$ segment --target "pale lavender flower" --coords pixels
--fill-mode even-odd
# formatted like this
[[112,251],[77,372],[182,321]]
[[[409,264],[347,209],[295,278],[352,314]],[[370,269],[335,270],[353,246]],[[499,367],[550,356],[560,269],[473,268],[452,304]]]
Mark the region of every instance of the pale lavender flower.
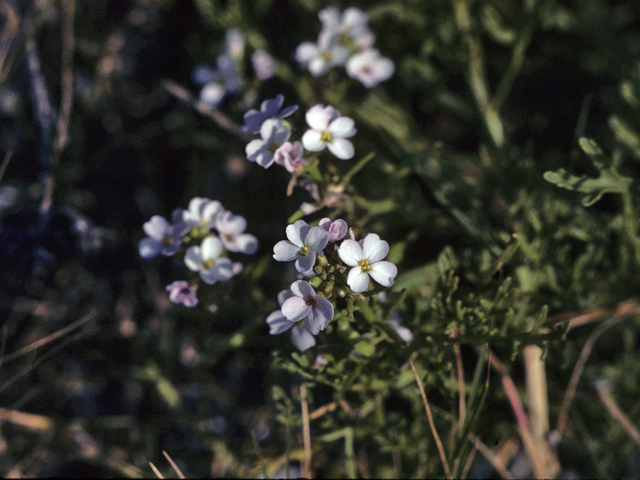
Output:
[[368,49],[351,56],[346,64],[346,70],[349,77],[354,78],[361,82],[365,87],[370,88],[377,86],[378,84],[391,78],[395,70],[394,62],[390,58],[382,57],[377,49]]
[[202,242],[200,246],[193,246],[187,249],[184,259],[185,265],[192,271],[199,272],[201,279],[206,283],[212,285],[219,281],[224,281],[228,280],[235,275],[235,268],[233,263],[229,258],[221,256],[223,249],[222,242],[215,236],[209,234]]
[[277,149],[288,140],[291,134],[290,128],[283,124],[281,120],[275,119],[267,119],[262,125],[260,129],[260,134],[263,139],[255,139],[250,141],[247,145],[245,149],[248,160],[256,163],[266,169],[270,167],[274,162],[274,154]]
[[302,66],[307,68],[314,77],[318,77],[324,74],[334,66],[340,66],[344,65],[348,58],[350,53],[349,49],[340,42],[340,33],[329,31],[322,31],[318,37],[317,43],[308,42],[304,42],[297,47],[295,54],[295,58]]
[[238,29],[228,29],[225,34],[224,50],[228,56],[235,61],[233,62],[239,63],[242,59],[244,55],[245,45],[245,39],[243,33]]
[[334,243],[340,240],[346,236],[348,228],[347,222],[341,219],[337,219],[333,222],[328,218],[324,218],[320,220],[319,225],[321,227],[327,231],[329,239],[329,243]]
[[353,267],[349,272],[347,279],[347,283],[353,292],[358,293],[363,292],[367,289],[369,282],[369,276],[382,285],[389,288],[394,283],[394,279],[397,274],[397,268],[393,263],[381,260],[387,256],[389,250],[389,246],[387,242],[380,239],[379,235],[371,233],[366,236],[363,242],[362,246],[354,240],[347,239],[341,243],[338,253],[343,262],[349,266]]
[[323,31],[338,32],[341,36],[344,44],[347,38],[357,50],[361,50],[372,47],[375,41],[375,36],[368,26],[368,15],[361,10],[355,7],[348,7],[341,15],[337,8],[333,7],[329,7],[319,11],[318,16],[323,25]]
[[215,227],[218,231],[222,243],[227,250],[231,252],[237,252],[249,255],[254,254],[258,248],[258,241],[256,237],[250,234],[242,233],[246,230],[247,223],[245,218],[239,215],[235,215],[227,210],[216,218]]
[[334,314],[334,306],[325,298],[318,295],[310,284],[303,280],[298,280],[293,282],[290,288],[293,296],[284,301],[281,307],[282,314],[291,322],[297,322],[303,319],[305,327],[311,334],[316,335],[327,327]]
[[242,88],[242,81],[239,75],[236,62],[227,54],[222,54],[217,57],[217,68],[213,68],[205,64],[201,64],[196,67],[193,74],[193,82],[203,87],[200,93],[200,100],[205,103],[213,107],[217,107],[226,95],[239,92]]
[[257,77],[261,80],[265,81],[273,77],[276,72],[276,61],[270,54],[263,50],[256,50],[251,57],[252,67]]
[[410,329],[401,325],[400,324],[400,316],[398,312],[394,311],[388,320],[388,322],[396,331],[401,338],[407,343],[411,343],[413,339],[413,335]]
[[244,114],[244,124],[241,128],[243,132],[250,134],[255,134],[259,133],[265,120],[270,119],[283,119],[291,115],[298,110],[298,105],[291,105],[281,110],[284,100],[284,95],[280,94],[273,98],[265,100],[261,103],[260,110],[251,109]]
[[183,209],[177,209],[172,212],[172,223],[169,223],[164,217],[157,215],[153,216],[149,221],[143,224],[143,229],[148,236],[139,242],[138,247],[140,256],[145,259],[153,258],[159,254],[166,256],[171,256],[179,251],[182,241],[182,237],[188,232],[189,228],[182,219]]
[[[281,310],[275,310],[265,319],[270,328],[270,334],[275,335],[283,333],[291,328],[291,334],[292,342],[299,351],[304,351],[316,345],[316,341],[314,337],[307,328],[305,328],[304,322],[293,322],[287,319],[283,314]],[[286,300],[294,296],[290,289],[280,291],[278,295],[278,302],[281,307]]]
[[303,147],[301,143],[297,141],[293,142],[294,143],[286,142],[278,148],[274,154],[274,162],[285,167],[288,172],[293,173],[298,166],[305,165],[309,163],[302,158],[303,154]]
[[189,203],[188,210],[183,211],[183,220],[192,228],[197,228],[210,229],[214,227],[216,219],[220,214],[224,212],[224,208],[220,202],[216,200],[210,200],[209,198],[199,197],[194,197]]
[[178,280],[167,286],[166,289],[169,293],[169,298],[172,303],[181,303],[187,307],[193,307],[197,305],[198,301],[195,289],[186,281],[182,280]]
[[322,227],[311,227],[303,220],[298,220],[293,224],[287,226],[286,231],[288,240],[282,240],[275,245],[273,258],[278,261],[285,262],[296,260],[295,265],[297,271],[303,273],[308,271],[315,265],[316,254],[321,254],[328,242],[328,235]]
[[326,146],[331,153],[341,160],[347,160],[353,158],[354,154],[354,148],[352,143],[346,139],[355,135],[357,131],[354,127],[355,123],[351,118],[340,116],[340,112],[331,106],[326,107],[319,103],[307,111],[305,117],[307,124],[312,128],[305,132],[302,138],[302,143],[305,149],[314,152],[322,151]]

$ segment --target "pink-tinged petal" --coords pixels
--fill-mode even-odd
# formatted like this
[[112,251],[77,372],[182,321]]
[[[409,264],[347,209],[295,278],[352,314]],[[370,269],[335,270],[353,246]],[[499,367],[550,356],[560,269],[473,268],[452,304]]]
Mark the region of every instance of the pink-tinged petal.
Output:
[[256,237],[250,234],[242,234],[236,236],[233,242],[229,242],[225,243],[226,249],[233,252],[242,253],[248,255],[253,255],[258,249],[259,245],[258,241]]
[[292,329],[291,336],[293,345],[300,351],[305,351],[312,347],[316,345],[316,341],[312,334],[303,326],[297,325]]
[[332,222],[329,231],[329,235],[330,241],[335,242],[345,237],[347,232],[348,228],[347,222],[341,219],[337,219]]
[[169,229],[169,224],[165,218],[158,215],[153,215],[149,221],[143,224],[143,229],[146,234],[151,238],[159,241],[163,240]]
[[305,119],[307,123],[312,129],[321,130],[326,130],[329,124],[332,119],[331,115],[331,111],[327,111],[323,104],[318,104],[308,110],[305,115]]
[[298,280],[293,282],[290,288],[291,292],[296,296],[302,298],[306,300],[310,296],[316,297],[316,293],[312,286],[307,282],[302,280]]
[[201,266],[202,261],[202,257],[200,251],[200,246],[192,246],[187,249],[185,254],[184,261],[185,265],[192,271],[199,271]]
[[286,234],[289,241],[300,248],[304,247],[304,239],[307,235],[310,228],[308,224],[303,220],[298,220],[294,224],[286,226]]
[[386,261],[381,261],[370,265],[370,269],[368,273],[376,282],[386,287],[389,287],[393,285],[394,279],[398,273],[397,268],[393,263]]
[[325,142],[322,139],[322,133],[317,130],[307,130],[303,135],[301,140],[303,145],[305,149],[312,152],[316,152],[324,150],[326,146]]
[[265,319],[270,328],[269,335],[275,335],[280,334],[292,328],[295,324],[287,319],[282,313],[281,310],[275,310]]
[[327,130],[333,135],[339,137],[345,138],[349,138],[355,135],[357,131],[355,128],[355,124],[354,120],[348,117],[339,117],[331,122]]
[[285,300],[294,296],[290,289],[287,289],[280,291],[277,296],[277,301],[281,307]]
[[160,253],[161,249],[161,244],[157,240],[150,238],[144,238],[139,242],[138,247],[140,256],[144,259],[148,259],[152,258],[156,256]]
[[364,258],[368,260],[370,264],[381,260],[385,258],[389,251],[389,246],[387,242],[383,240],[382,241],[377,234],[371,233],[364,238],[363,246]]
[[334,312],[333,305],[326,298],[320,297],[315,297],[317,304],[312,310],[306,318],[304,324],[308,331],[315,335],[326,328],[329,322],[333,318]]
[[235,215],[228,211],[221,215],[218,219],[216,223],[216,227],[219,231],[221,235],[228,234],[239,234],[243,233],[246,228],[247,224],[246,220],[243,216],[239,215]]
[[297,47],[295,53],[295,59],[300,63],[304,64],[308,63],[311,59],[315,58],[317,55],[318,48],[316,44],[311,42],[304,42]]
[[304,274],[305,273],[312,269],[315,263],[316,257],[316,253],[310,250],[305,257],[298,257],[295,263],[295,267],[297,271]]
[[264,148],[265,142],[259,139],[252,140],[246,145],[245,150],[247,157],[250,161],[255,162],[257,154]]
[[348,239],[343,241],[338,250],[338,253],[341,259],[345,264],[353,267],[357,266],[359,262],[363,260],[363,251],[361,246],[354,240]]
[[369,282],[369,274],[362,272],[361,266],[356,266],[350,270],[347,279],[347,283],[353,292],[357,293],[364,292],[368,288]]
[[342,160],[348,160],[352,158],[355,154],[354,147],[352,143],[346,139],[334,137],[334,138],[331,142],[327,144],[329,150],[333,155]]
[[222,243],[219,238],[213,235],[209,235],[202,241],[201,248],[201,253],[203,258],[208,259],[217,259],[220,255],[222,253],[223,247]]
[[297,258],[300,247],[297,246],[286,240],[282,240],[274,246],[274,253],[273,258],[278,261],[282,262],[286,262],[291,261]]
[[323,249],[325,248],[328,242],[328,235],[326,231],[321,227],[311,227],[308,232],[304,239],[304,243],[310,250],[315,252],[321,254]]
[[299,297],[295,296],[286,300],[282,305],[281,310],[283,314],[289,321],[296,322],[306,317],[311,311],[311,307],[307,305],[305,300]]

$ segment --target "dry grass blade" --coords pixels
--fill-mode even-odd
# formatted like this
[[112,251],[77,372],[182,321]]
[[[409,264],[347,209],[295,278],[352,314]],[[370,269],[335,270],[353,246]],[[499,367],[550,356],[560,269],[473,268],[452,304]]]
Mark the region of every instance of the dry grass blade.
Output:
[[150,466],[157,478],[162,479],[166,478],[164,477],[153,463],[149,461],[150,462],[148,462]]
[[430,407],[423,387],[416,370],[412,360],[411,359],[410,364],[412,369],[421,394],[427,415],[430,427],[436,443],[445,474],[447,479],[451,478],[451,474],[441,439],[435,427]]
[[509,480],[514,478],[506,468],[504,464],[500,460],[496,454],[481,441],[478,437],[471,433],[469,433],[469,438],[474,444],[477,449],[485,458],[492,466],[497,473],[504,479],[509,479]]
[[304,384],[300,386],[300,391],[303,426],[303,431],[304,453],[305,451],[302,473],[302,478],[311,478],[311,445],[310,432],[309,417],[308,404],[306,398],[306,388]]
[[0,181],[1,181],[8,166],[10,160],[13,153],[13,149],[6,152],[6,153],[1,166],[0,167]]
[[610,414],[620,425],[636,444],[640,447],[640,432],[633,424],[631,420],[619,407],[607,390],[603,382],[596,382],[595,387],[600,401]]
[[172,459],[166,451],[162,451],[163,454],[169,463],[180,479],[184,479],[186,478],[177,465]]

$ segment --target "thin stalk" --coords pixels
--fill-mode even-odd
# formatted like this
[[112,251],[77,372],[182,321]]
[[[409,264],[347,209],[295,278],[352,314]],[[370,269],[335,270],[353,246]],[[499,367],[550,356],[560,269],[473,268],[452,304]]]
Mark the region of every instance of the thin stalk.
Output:
[[344,430],[345,447],[346,467],[348,478],[353,479],[358,478],[356,468],[354,449],[354,430],[350,427]]

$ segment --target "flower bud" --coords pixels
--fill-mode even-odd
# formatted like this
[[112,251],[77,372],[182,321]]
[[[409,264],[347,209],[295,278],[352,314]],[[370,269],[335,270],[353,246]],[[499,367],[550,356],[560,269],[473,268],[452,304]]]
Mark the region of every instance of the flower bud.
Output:
[[320,275],[323,271],[321,267],[319,266],[315,266],[314,265],[313,270],[316,275]]
[[315,276],[308,280],[308,282],[312,287],[317,288],[321,285],[322,281],[323,280],[319,277]]
[[343,298],[346,296],[347,292],[346,288],[343,286],[339,287],[337,287],[334,291],[334,292],[338,297]]
[[326,269],[326,272],[330,274],[335,272],[335,266],[332,265],[330,266]]
[[333,290],[334,284],[331,282],[325,282],[321,285],[320,289],[323,293],[328,294]]
[[325,267],[328,265],[328,261],[325,255],[317,255],[316,260],[316,264],[321,267]]

